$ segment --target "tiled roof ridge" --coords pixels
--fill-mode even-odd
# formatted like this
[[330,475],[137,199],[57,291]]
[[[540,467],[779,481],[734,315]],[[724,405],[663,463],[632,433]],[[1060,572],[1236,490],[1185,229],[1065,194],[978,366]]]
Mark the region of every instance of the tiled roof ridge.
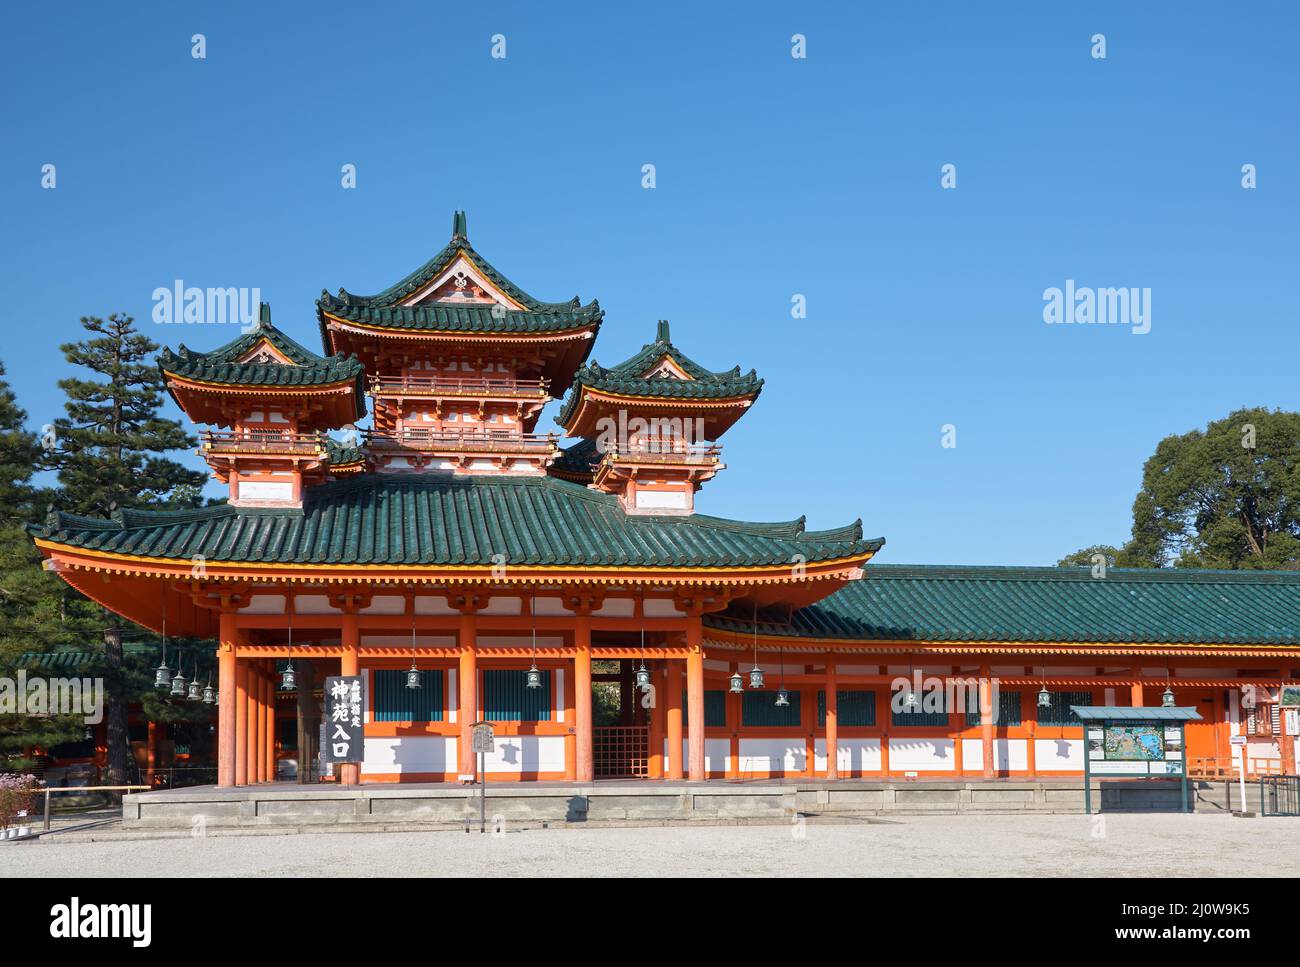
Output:
[[1157,568],[1130,568],[1108,567],[1104,577],[1093,577],[1089,566],[904,564],[870,563],[865,570],[868,579],[977,580],[1037,580],[1073,582],[1116,581],[1143,583],[1169,582],[1174,583],[1265,583],[1300,584],[1300,571],[1249,569],[1216,569],[1171,567]]

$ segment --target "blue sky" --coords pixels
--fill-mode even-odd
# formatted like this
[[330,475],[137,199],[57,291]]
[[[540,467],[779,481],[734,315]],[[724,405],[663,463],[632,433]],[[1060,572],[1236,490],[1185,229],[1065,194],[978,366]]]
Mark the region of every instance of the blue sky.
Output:
[[[808,516],[812,528],[863,518],[867,533],[889,539],[880,562],[1047,564],[1083,545],[1124,540],[1143,462],[1162,436],[1195,428],[1242,405],[1300,408],[1295,368],[1300,146],[1298,127],[1300,4],[1274,3],[911,3],[746,5],[740,16],[695,3],[565,5],[318,2],[295,13],[287,3],[194,3],[8,8],[0,157],[0,257],[9,310],[0,357],[35,426],[60,414],[61,342],[80,337],[80,315],[131,312],[157,341],[208,349],[234,335],[211,327],[152,326],[151,294],[159,285],[260,286],[280,326],[315,349],[314,300],[322,288],[375,292],[415,268],[448,240],[452,209],[466,208],[475,248],[529,292],[545,300],[598,297],[608,313],[594,358],[614,364],[652,338],[656,318],[671,320],[675,342],[704,365],[755,367],[768,382],[757,407],[723,439],[728,468],[701,492],[701,511],[749,520]],[[1152,330],[1043,323],[1043,289],[1076,284],[1151,288]],[[957,189],[940,189],[940,167],[957,165]],[[357,189],[340,188],[340,167],[357,165]],[[790,57],[792,34],[807,36],[807,59]],[[1259,187],[1243,191],[1240,170],[1256,164]],[[807,319],[790,318],[794,293],[807,296]],[[192,34],[206,35],[207,59],[191,58]],[[57,189],[40,188],[45,163],[57,165]],[[1106,35],[1107,59],[1090,56],[1092,34]],[[489,56],[495,33],[506,35],[506,59]],[[940,446],[943,425],[957,426],[957,447]],[[640,187],[645,163],[656,165],[657,187]]]

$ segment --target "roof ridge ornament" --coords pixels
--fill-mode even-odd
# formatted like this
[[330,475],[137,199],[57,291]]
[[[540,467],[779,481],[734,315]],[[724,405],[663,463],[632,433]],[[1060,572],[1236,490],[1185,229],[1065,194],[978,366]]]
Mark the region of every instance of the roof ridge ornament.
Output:
[[666,344],[670,343],[670,328],[668,320],[659,320],[657,326],[657,333],[656,342],[664,343]]
[[468,242],[467,233],[467,220],[465,211],[456,210],[453,214],[453,220],[452,241],[461,240]]
[[257,329],[263,329],[271,327],[271,308],[269,302],[264,301],[259,304],[259,317],[257,325]]

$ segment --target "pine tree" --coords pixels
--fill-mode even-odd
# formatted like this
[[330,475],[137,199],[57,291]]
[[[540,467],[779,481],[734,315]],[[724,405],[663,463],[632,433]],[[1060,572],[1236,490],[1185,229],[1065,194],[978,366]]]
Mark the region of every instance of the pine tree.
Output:
[[[56,421],[57,444],[54,457],[63,489],[60,502],[64,509],[86,515],[106,515],[128,507],[197,507],[206,474],[189,469],[166,456],[168,452],[191,448],[198,442],[176,421],[159,415],[165,383],[152,358],[160,346],[135,329],[132,317],[115,313],[107,318],[85,317],[80,321],[91,337],[60,346],[68,362],[99,374],[100,379],[67,378],[58,382],[68,397],[65,407],[67,416]],[[104,643],[106,660],[108,783],[125,783],[129,758],[127,707],[136,679],[124,666],[121,622],[116,617],[105,611]]]
[[[19,406],[7,382],[0,379],[0,674],[15,681],[24,654],[44,652],[72,641],[97,622],[93,607],[55,575],[43,571],[41,557],[23,528],[42,514],[49,494],[32,486],[33,475],[41,466],[42,448],[36,435],[25,428],[27,413]],[[49,717],[9,714],[0,715],[0,760],[6,768],[23,768],[31,764],[22,755],[32,747],[45,748],[81,737],[83,725],[75,715]],[[6,372],[0,363],[0,377]]]

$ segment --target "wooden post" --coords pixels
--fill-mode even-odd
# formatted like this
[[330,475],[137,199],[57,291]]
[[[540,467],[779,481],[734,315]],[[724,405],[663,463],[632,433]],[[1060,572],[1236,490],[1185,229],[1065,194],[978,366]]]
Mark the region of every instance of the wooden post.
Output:
[[683,777],[683,733],[682,694],[683,690],[682,677],[682,664],[680,660],[668,660],[666,679],[666,710],[668,751],[667,764],[667,779],[680,781]]
[[704,701],[704,673],[702,643],[702,623],[698,614],[688,618],[687,629],[688,753],[689,778],[694,782],[706,779]]
[[827,763],[825,777],[829,780],[838,779],[838,709],[837,686],[837,669],[835,659],[828,654],[826,664],[825,687],[825,739]]
[[461,612],[458,637],[459,657],[458,675],[459,709],[458,774],[463,781],[476,774],[475,757],[472,746],[472,728],[478,717],[477,675],[477,617],[471,606]]
[[1134,680],[1131,685],[1131,707],[1142,707],[1144,704],[1144,694],[1143,685],[1140,680],[1141,672],[1141,668],[1133,668],[1132,673]]
[[585,604],[580,606],[575,613],[574,634],[574,671],[576,734],[576,778],[578,782],[588,783],[594,781],[592,691],[590,606]]
[[[725,695],[726,709],[726,720],[729,732],[729,749],[725,776],[729,779],[740,779],[740,758],[739,731],[743,710],[741,704],[742,694],[735,694],[730,691],[730,681],[728,681],[728,690]],[[739,662],[731,662],[728,671],[729,676],[736,674],[739,668]]]
[[575,782],[577,774],[577,739],[576,708],[576,693],[574,681],[576,676],[576,671],[570,671],[564,675],[564,700],[566,731],[564,736],[565,758],[565,780]]
[[263,782],[265,761],[263,754],[264,732],[264,714],[263,716],[265,678],[261,661],[251,666],[249,672],[249,765],[248,770],[250,783],[255,784]]
[[277,760],[276,753],[276,698],[278,691],[278,683],[276,673],[276,663],[273,659],[268,662],[266,717],[266,743],[265,747],[266,761],[266,781],[271,782],[275,781]]
[[652,670],[651,681],[656,684],[652,694],[654,702],[649,711],[648,748],[648,760],[647,765],[648,777],[652,779],[662,779],[664,774],[665,708],[663,701],[663,677],[660,673],[660,662],[652,662],[650,666]]
[[240,787],[249,783],[248,763],[247,717],[249,701],[247,660],[242,661],[236,660],[235,677],[236,681],[235,708],[236,737],[235,762],[235,784]]
[[[342,650],[340,662],[340,675],[345,676],[359,676],[359,621],[354,604],[349,604],[341,617],[341,642]],[[358,785],[360,781],[360,768],[358,763],[345,763],[340,766],[340,785],[351,786]]]
[[979,700],[981,716],[981,736],[983,767],[983,778],[995,778],[994,731],[991,679],[991,669],[986,665],[980,667],[979,692]]
[[218,711],[218,786],[228,788],[236,785],[236,742],[237,738],[236,713],[237,692],[236,677],[236,637],[235,612],[222,610],[219,621],[218,676],[219,706]]
[[301,783],[308,782],[316,759],[317,726],[314,702],[314,664],[310,661],[298,660],[295,664],[297,684],[295,696],[297,724],[297,781]]

